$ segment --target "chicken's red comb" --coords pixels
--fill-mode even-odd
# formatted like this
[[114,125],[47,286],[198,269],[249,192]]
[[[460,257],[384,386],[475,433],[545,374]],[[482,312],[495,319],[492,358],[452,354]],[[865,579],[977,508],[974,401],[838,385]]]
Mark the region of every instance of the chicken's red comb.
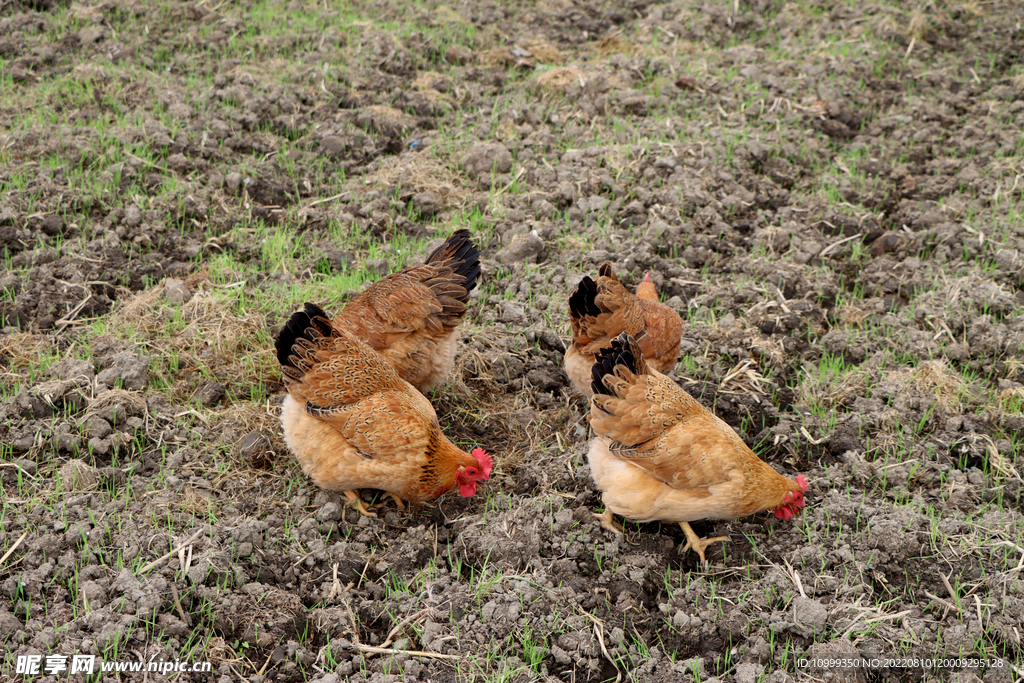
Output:
[[649,272],[650,271],[646,272],[644,277],[644,281],[647,282],[651,281]]
[[471,454],[478,462],[481,468],[483,475],[483,480],[487,480],[493,468],[493,461],[490,455],[481,447],[475,447],[471,453]]
[[805,493],[809,487],[809,483],[807,479],[804,475],[801,474],[796,477],[796,482],[801,488]]

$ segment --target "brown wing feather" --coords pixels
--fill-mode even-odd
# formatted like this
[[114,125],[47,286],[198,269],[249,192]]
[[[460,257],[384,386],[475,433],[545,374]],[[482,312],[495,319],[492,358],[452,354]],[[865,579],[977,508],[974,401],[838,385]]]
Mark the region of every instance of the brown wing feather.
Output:
[[629,447],[624,444],[621,451],[612,444],[612,452],[675,489],[694,489],[698,495],[710,495],[707,489],[731,480],[737,480],[742,468],[735,456],[739,452],[749,452],[751,457],[756,457],[725,423],[709,413],[686,418],[663,432],[660,437]]
[[277,344],[284,382],[289,392],[297,398],[321,407],[350,404],[385,388],[400,388],[402,383],[394,368],[381,356],[349,331],[331,325],[322,310],[311,304],[307,304],[305,310],[294,314],[279,336]]
[[470,238],[468,230],[457,231],[430,255],[425,263],[390,274],[372,285],[352,300],[335,322],[356,332],[377,350],[386,348],[388,340],[385,335],[392,335],[391,342],[398,336],[423,330],[434,335],[441,335],[454,329],[465,312],[469,293],[475,286],[480,272],[479,253]]
[[[674,488],[704,488],[729,480],[731,471],[724,458],[714,457],[722,447],[749,449],[727,425],[705,409],[674,382],[647,365],[639,343],[623,334],[601,353],[594,367],[595,393],[592,399],[590,421],[596,433],[611,440],[610,449],[616,456],[628,461]],[[605,391],[597,393],[602,384]]]
[[583,314],[572,317],[574,336],[574,343],[581,352],[594,355],[599,349],[606,347],[612,338],[621,333],[635,335],[644,329],[643,311],[634,302],[640,301],[619,282],[609,264],[603,263],[596,281],[596,292],[593,297],[593,303],[596,307],[597,314]]
[[590,419],[597,433],[630,446],[658,439],[666,430],[704,409],[672,381],[661,374],[635,375],[619,365],[614,375],[605,377],[604,384],[613,395],[595,395],[592,400],[593,407]]
[[395,367],[401,377],[423,390],[443,380],[454,358],[455,348],[453,333],[467,309],[466,303],[480,273],[479,255],[466,230],[458,230],[429,256],[426,263],[391,274],[373,284],[352,300],[334,321],[335,326],[347,329],[365,341]]
[[[678,352],[683,322],[677,313],[660,302],[641,299],[626,289],[617,278],[610,264],[606,262],[600,266],[593,302],[599,312],[595,315],[580,313],[570,316],[574,334],[574,344],[581,353],[592,354],[608,346],[612,338],[623,333],[637,338],[646,358],[659,369],[668,370],[674,365]],[[640,337],[646,331],[646,336]]]
[[335,320],[335,325],[348,329],[364,340],[379,352],[411,333],[425,329],[438,334],[444,326],[437,316],[444,309],[434,292],[423,281],[433,275],[434,267],[423,266],[392,274],[375,283],[352,300]]
[[682,320],[678,313],[660,302],[648,301],[637,298],[636,301],[643,317],[643,328],[646,333],[639,341],[641,349],[648,360],[657,370],[667,372],[674,367],[679,353],[682,331]]
[[305,370],[300,378],[284,374],[289,391],[318,406],[326,406],[353,403],[388,387],[399,387],[401,382],[394,368],[380,355],[345,330],[339,330],[339,336],[315,345],[299,342],[302,348],[299,358]]
[[426,450],[431,441],[431,432],[439,427],[433,410],[429,405],[423,406],[417,398],[425,401],[420,393],[407,386],[402,389],[391,389],[378,392],[355,403],[343,406],[336,406],[329,410],[319,410],[307,403],[307,412],[335,428],[350,445],[366,456],[374,458],[382,463],[404,461],[412,458],[418,462],[426,460]]

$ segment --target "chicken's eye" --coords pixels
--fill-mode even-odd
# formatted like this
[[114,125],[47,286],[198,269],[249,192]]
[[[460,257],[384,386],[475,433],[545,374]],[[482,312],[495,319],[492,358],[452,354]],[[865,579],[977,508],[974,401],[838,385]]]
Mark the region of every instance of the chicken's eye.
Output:
[[467,474],[473,476],[477,475],[477,470],[474,468],[467,468]]

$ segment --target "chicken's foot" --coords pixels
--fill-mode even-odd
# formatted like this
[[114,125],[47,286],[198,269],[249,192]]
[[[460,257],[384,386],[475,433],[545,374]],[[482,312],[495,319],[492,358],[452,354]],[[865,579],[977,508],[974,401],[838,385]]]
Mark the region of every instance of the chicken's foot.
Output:
[[729,537],[725,536],[706,539],[700,539],[687,522],[681,522],[679,523],[687,538],[687,543],[681,550],[682,553],[692,548],[696,551],[703,565],[707,563],[704,552],[709,545],[716,542],[729,540]]
[[349,502],[355,505],[356,509],[362,514],[371,517],[376,517],[376,513],[368,510],[362,500],[355,491],[343,491],[342,493]]
[[406,509],[406,505],[404,501],[399,497],[393,493],[389,492],[385,492],[383,497],[387,498],[388,497],[392,499],[396,504],[400,511],[404,512]]
[[615,533],[623,534],[623,528],[615,522],[612,511],[608,508],[602,514],[593,513],[593,516],[599,520],[602,527]]

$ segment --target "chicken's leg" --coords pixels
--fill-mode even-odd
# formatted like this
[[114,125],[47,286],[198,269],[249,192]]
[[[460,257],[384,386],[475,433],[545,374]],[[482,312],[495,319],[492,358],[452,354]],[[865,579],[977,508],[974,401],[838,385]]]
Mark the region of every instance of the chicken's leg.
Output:
[[404,512],[406,509],[406,505],[404,501],[400,497],[393,493],[389,492],[385,492],[383,497],[390,497],[395,502],[399,509],[399,510]]
[[598,519],[602,527],[608,530],[619,534],[623,533],[623,528],[614,522],[613,514],[611,509],[607,508],[602,514],[593,513],[594,517]]
[[362,500],[355,491],[343,491],[342,493],[350,503],[353,503],[359,512],[364,515],[371,517],[376,517],[376,513],[368,510]]
[[687,544],[682,548],[682,552],[691,549],[695,550],[699,556],[702,563],[707,563],[704,553],[705,549],[711,544],[715,542],[729,540],[729,537],[725,536],[706,539],[700,539],[687,522],[681,522],[679,523],[687,538]]

